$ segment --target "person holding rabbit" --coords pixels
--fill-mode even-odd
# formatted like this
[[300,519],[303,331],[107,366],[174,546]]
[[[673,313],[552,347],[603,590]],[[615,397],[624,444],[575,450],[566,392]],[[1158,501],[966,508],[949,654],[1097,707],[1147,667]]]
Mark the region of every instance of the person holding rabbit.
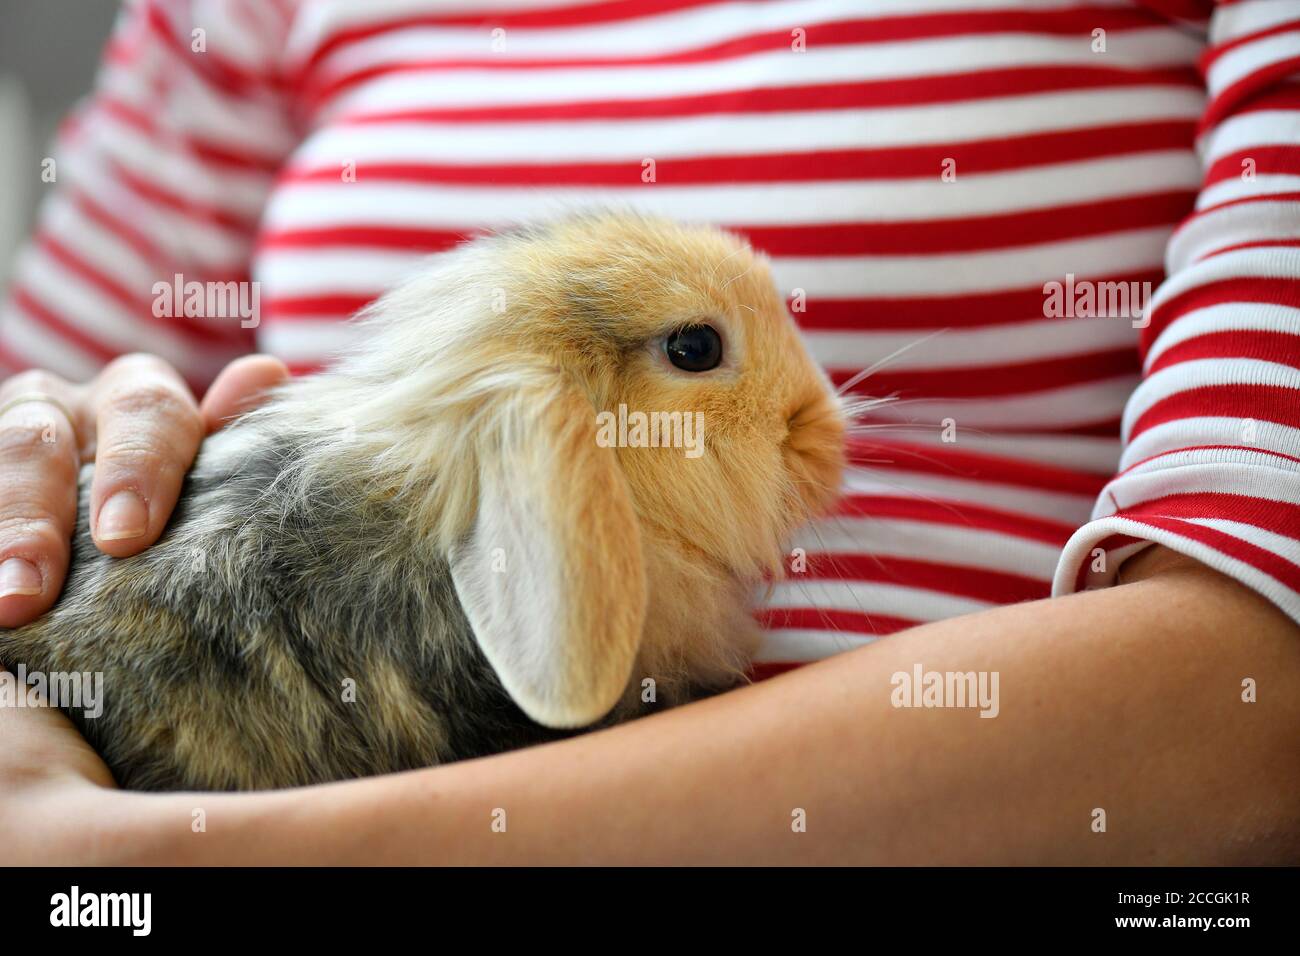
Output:
[[[1300,633],[1297,257],[1292,207],[1295,15],[1282,4],[1165,1],[1060,5],[655,2],[343,3],[336,0],[140,0],[125,7],[93,96],[66,128],[57,180],[0,319],[0,582],[0,661],[15,653],[80,667],[91,633],[118,614],[154,638],[154,678],[199,622],[216,645],[202,680],[158,694],[188,693],[226,737],[201,771],[191,724],[137,710],[84,736],[56,710],[0,708],[0,831],[13,859],[36,862],[1253,863],[1294,861],[1300,853]],[[561,367],[582,398],[550,425],[573,459],[598,450],[562,437],[625,384],[735,375],[744,415],[700,391],[682,405],[731,422],[696,464],[720,467],[718,484],[657,485],[637,454],[560,500],[551,461],[503,457],[454,491],[424,488],[439,514],[500,516],[480,538],[468,520],[413,564],[396,474],[428,481],[409,456],[452,459],[432,411],[467,399],[540,343],[539,389]],[[627,586],[573,602],[555,580],[485,576],[478,548],[560,501],[594,501],[613,548],[569,541],[541,561],[586,586],[593,561]],[[177,275],[201,283],[259,283],[256,321],[154,312],[149,290]],[[994,720],[960,706],[896,707],[893,678],[916,671],[999,676]],[[459,672],[472,699],[503,704],[506,729],[420,721],[398,703]],[[420,658],[399,625],[429,622],[412,583],[428,580],[465,611],[433,615],[467,654]],[[276,691],[320,737],[250,765],[259,736],[290,731],[250,717],[240,692],[273,711]],[[618,210],[577,261],[519,224],[568,221],[599,207]],[[351,726],[308,712],[353,662],[377,696]],[[186,793],[145,796],[116,785],[246,788],[291,783],[305,788],[204,796],[221,837],[194,839]],[[384,646],[292,645],[287,638],[364,631],[355,594],[398,613]],[[1048,287],[1104,292],[1136,288],[1124,307],[1048,314]],[[492,634],[528,630],[588,639],[519,660]],[[576,736],[570,730],[643,708],[638,677],[664,677],[664,711]],[[221,556],[210,592],[177,575],[185,546]],[[313,607],[274,591],[322,547]],[[231,478],[286,495],[261,516]],[[248,555],[269,559],[244,591],[228,587]],[[866,401],[850,423],[829,414],[840,393]],[[532,824],[493,834],[491,806]],[[524,555],[562,537],[525,534],[511,545]],[[575,606],[601,627],[551,626]],[[576,394],[566,387],[526,407],[556,410]],[[676,549],[627,548],[628,530]],[[756,576],[767,585],[752,624],[747,605]],[[442,509],[459,493],[491,507]],[[303,611],[290,627],[272,618],[279,606]],[[122,641],[116,660],[151,658]],[[368,307],[377,325],[342,321]],[[445,377],[412,374],[423,358]],[[622,281],[637,291],[610,308]]]

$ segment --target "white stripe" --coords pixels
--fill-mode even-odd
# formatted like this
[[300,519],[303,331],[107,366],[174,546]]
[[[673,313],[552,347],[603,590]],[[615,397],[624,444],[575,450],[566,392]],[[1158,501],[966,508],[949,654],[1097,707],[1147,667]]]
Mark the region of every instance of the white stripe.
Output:
[[[1059,547],[1038,540],[984,528],[968,526],[954,513],[950,524],[886,517],[859,517],[833,516],[822,519],[796,533],[791,546],[803,548],[810,554],[831,553],[855,553],[923,560],[979,569],[1010,573],[1048,581],[1059,554]],[[1086,519],[1086,506],[1072,501],[1069,510],[1081,514],[1080,521]],[[887,494],[901,497],[896,489]]]
[[1300,309],[1268,303],[1234,303],[1217,304],[1185,313],[1165,330],[1151,348],[1145,361],[1145,367],[1149,369],[1171,347],[1208,334],[1237,331],[1264,331],[1288,333],[1300,336]]
[[[344,160],[536,163],[557,160],[571,161],[799,151],[803,146],[881,148],[938,144],[1074,130],[1100,125],[1198,119],[1204,108],[1203,96],[1190,89],[1134,87],[1130,88],[1038,93],[964,102],[876,108],[601,120],[564,120],[542,123],[385,123],[328,127],[309,139],[297,155],[296,164],[333,166]],[[1199,172],[1199,167],[1184,149],[1121,157],[1107,161],[1135,168],[1141,178],[1131,191],[1140,192],[1145,181],[1159,189],[1176,188],[1188,175],[1182,167],[1189,161]],[[1146,160],[1153,156],[1164,166],[1165,179],[1142,173]],[[1057,189],[1081,188],[1064,177],[1079,163],[1054,167],[1063,174]],[[958,168],[956,183],[943,184],[950,190],[963,180]]]
[[992,606],[990,602],[949,595],[924,589],[877,582],[846,582],[812,579],[798,582],[784,581],[774,585],[767,606],[773,608],[818,608],[861,612],[926,621],[937,620],[980,611]]
[[1300,55],[1300,33],[1288,32],[1267,37],[1241,45],[1224,53],[1211,64],[1207,78],[1209,90],[1212,96],[1217,96],[1235,83],[1268,66]]
[[[1195,204],[1198,211],[1209,209],[1222,204],[1244,199],[1266,199],[1276,194],[1300,192],[1300,175],[1257,174],[1253,180],[1245,180],[1237,175],[1217,182],[1203,190]],[[1225,241],[1216,245],[1220,247],[1231,244]]]
[[[1294,563],[1300,564],[1300,540],[1252,525],[1225,519],[1198,518],[1190,519],[1190,523],[1216,530],[1249,543],[1270,553],[1280,555]],[[1296,494],[1300,497],[1300,488]]]
[[759,662],[813,662],[870,643],[878,639],[875,635],[846,631],[799,629],[783,629],[766,630],[754,659]]
[[27,360],[33,367],[48,370],[74,382],[88,381],[99,371],[100,361],[84,351],[75,343],[68,341],[30,317],[16,303],[10,302],[0,309],[0,337],[7,349]]
[[[1300,461],[1270,453],[1268,449],[1247,446],[1215,447],[1187,447],[1154,456],[1135,465],[1116,480],[1124,480],[1127,476],[1188,467],[1203,468],[1207,466],[1223,467],[1225,473],[1239,466],[1249,466],[1251,470],[1276,469],[1300,473]],[[1187,474],[1191,478],[1213,474],[1210,470]],[[1202,490],[1219,490],[1217,486],[1206,485]]]
[[[178,67],[170,51],[155,49],[141,54],[141,60],[127,66],[109,65],[98,82],[104,91],[136,108],[164,128],[219,143],[251,144],[257,155],[278,156],[287,154],[297,141],[297,135],[278,100],[233,96],[200,80],[192,74]],[[160,98],[156,85],[165,77],[166,95]]]
[[[1159,543],[1208,565],[1238,580],[1275,603],[1294,620],[1300,620],[1300,594],[1246,563],[1225,555],[1211,547],[1166,530],[1152,527],[1130,519],[1110,517],[1087,524],[1074,535],[1062,555],[1053,587],[1053,595],[1074,593],[1078,568],[1087,566],[1092,548],[1103,539],[1113,534],[1123,534]],[[1107,570],[1099,575],[1090,574],[1087,583],[1093,586],[1103,586],[1113,582],[1117,562],[1107,562]]]
[[1161,464],[1163,458],[1114,479],[1099,497],[1092,517],[1096,519],[1134,508],[1142,504],[1176,494],[1232,494],[1273,501],[1282,501],[1300,505],[1300,478],[1293,469],[1271,467],[1255,455],[1255,461],[1232,462],[1228,452],[1223,452],[1222,457],[1203,463]]
[[869,471],[851,468],[844,482],[846,490],[852,493],[955,502],[964,502],[1052,520],[1067,524],[1080,524],[1087,519],[1094,500],[1092,495],[1070,492],[1057,492],[998,483],[985,479],[966,479],[909,471],[901,467]]
[[96,116],[100,125],[87,135],[96,136],[96,142],[108,155],[155,186],[187,199],[224,209],[255,219],[263,206],[272,176],[224,166],[219,168],[196,159],[167,135],[149,135],[105,112]]
[[1206,133],[1200,142],[1199,149],[1208,166],[1222,157],[1258,146],[1271,145],[1286,145],[1300,141],[1300,111],[1278,109],[1246,113],[1227,117],[1212,130]]
[[1219,255],[1173,273],[1158,287],[1145,314],[1152,317],[1168,302],[1195,288],[1224,280],[1284,276],[1300,276],[1300,248],[1274,248],[1261,255],[1259,250],[1237,250]]
[[1300,369],[1285,365],[1261,360],[1241,358],[1195,359],[1166,367],[1145,378],[1136,390],[1124,413],[1123,420],[1123,435],[1127,438],[1138,418],[1157,403],[1175,394],[1202,387],[1233,384],[1270,385],[1297,389],[1297,402],[1300,403]]
[[[1272,239],[1300,239],[1300,201],[1266,201],[1226,207],[1203,213],[1187,221],[1172,238],[1167,252],[1167,268],[1170,273],[1186,267],[1215,251],[1234,245]],[[1256,255],[1266,254],[1262,249]]]
[[74,154],[64,161],[61,168],[66,170],[70,181],[99,205],[148,238],[175,262],[185,262],[191,271],[207,269],[219,274],[225,274],[247,266],[251,236],[176,212],[167,207],[142,198],[119,183],[94,155]]
[[257,330],[258,350],[276,356],[287,363],[298,364],[319,364],[355,343],[356,326],[351,323],[328,319],[314,320],[296,317],[289,321],[263,323]]
[[1113,379],[1037,392],[977,399],[952,398],[913,400],[903,396],[904,401],[884,406],[873,411],[873,418],[910,423],[941,423],[949,417],[956,422],[958,430],[1014,428],[1018,431],[1047,431],[1096,424],[1111,418],[1118,418],[1138,383],[1138,376],[1123,376]]
[[329,293],[378,295],[416,273],[428,258],[428,254],[399,251],[374,250],[362,248],[326,248],[302,250],[268,249],[258,258],[258,279],[275,292],[275,297],[291,297]]
[[[955,431],[960,447],[986,454],[1102,475],[1113,474],[1120,456],[1121,446],[1118,439],[1095,436],[1038,434],[1024,435],[988,433],[957,427]],[[916,432],[899,433],[921,444],[928,442],[938,448],[952,447],[941,442],[942,428],[936,425],[927,427],[918,437]],[[866,435],[872,438],[872,432],[866,431]]]
[[[504,37],[504,55],[572,55],[596,51],[609,56],[689,49],[794,25],[810,26],[863,15],[863,9],[852,0],[786,0],[778,3],[752,4],[714,4],[700,8],[571,27],[509,28]],[[485,14],[482,27],[445,26],[409,28],[350,43],[328,57],[322,67],[331,75],[382,60],[389,51],[402,51],[403,57],[452,53],[489,55],[493,50],[490,10],[498,9],[512,13],[569,5],[565,3],[516,3],[511,0],[475,0],[474,11]],[[336,3],[308,5],[292,40],[291,55],[303,59],[322,41],[350,27],[375,24],[409,15],[467,12],[463,4],[451,7],[418,1],[405,5],[368,3],[361,5]]]
[[[1004,325],[943,329],[938,335],[922,331],[892,332],[859,331],[833,332],[810,330],[803,333],[812,356],[827,367],[846,369],[865,368],[890,355],[894,356],[878,371],[891,372],[961,367],[962,372],[980,367],[1070,356],[1107,349],[1137,346],[1137,334],[1129,321],[1088,318],[1063,318]],[[870,389],[870,378],[862,386]]]
[[1267,2],[1243,2],[1217,5],[1211,19],[1210,34],[1211,45],[1218,45],[1239,37],[1258,32],[1291,21],[1300,20],[1300,11],[1294,1],[1280,3],[1275,0],[1267,0]]
[[1231,417],[1192,417],[1166,422],[1142,432],[1127,448],[1120,462],[1121,470],[1166,450],[1200,445],[1239,445],[1246,444],[1300,458],[1300,429],[1275,423]]
[[122,241],[120,236],[84,215],[65,194],[55,193],[42,209],[42,226],[51,236],[96,270],[144,301],[150,300],[153,283],[159,280],[157,265],[140,257],[133,247]]
[[[566,55],[595,50],[609,56],[688,49],[773,30],[865,16],[883,17],[931,12],[1014,8],[1015,4],[913,0],[874,4],[866,11],[859,0],[787,0],[777,3],[713,4],[697,8],[572,27],[510,28],[504,33],[504,55]],[[439,26],[407,28],[352,43],[326,58],[325,65],[331,74],[375,61],[391,50],[401,50],[406,57],[430,50],[466,54],[491,52],[493,22],[487,14],[481,27]],[[309,6],[291,42],[291,55],[296,59],[305,58],[314,46],[348,26],[379,23],[408,14],[431,13],[430,4],[420,3],[381,14],[371,2],[357,7],[341,4]],[[504,9],[512,12],[534,9],[531,4],[505,3]],[[1038,9],[1070,5],[1061,0],[1033,5]],[[498,4],[475,2],[475,10],[486,13]],[[664,46],[664,38],[682,38],[680,43]],[[461,5],[447,12],[464,13]]]
[[[1185,152],[1168,152],[962,177],[949,184],[934,180],[804,182],[783,184],[672,186],[667,167],[657,183],[634,182],[627,187],[477,187],[366,181],[364,166],[358,166],[356,183],[287,183],[272,195],[265,224],[273,230],[366,223],[459,229],[470,223],[497,228],[601,205],[639,209],[690,221],[709,221],[735,225],[814,224],[828,222],[919,221],[1012,213],[1192,187],[1199,174],[1195,159]],[[1170,228],[1146,231],[1162,252]],[[1058,261],[1043,276],[1059,278],[1062,270]]]
[[[700,63],[512,70],[508,68],[394,73],[356,87],[330,105],[329,115],[378,113],[396,109],[429,109],[501,104],[530,105],[598,100],[642,100],[663,97],[706,95],[729,90],[934,77],[983,70],[1097,64],[1087,38],[1016,34],[951,37],[856,45],[812,45],[802,55],[779,49]],[[1166,29],[1123,36],[1125,50],[1107,51],[1132,66],[1157,67],[1193,63],[1201,45],[1188,36]],[[375,62],[382,63],[464,53],[487,55],[482,32],[475,34],[470,50],[440,28],[377,41]],[[564,55],[551,36],[529,51],[522,42],[509,51],[511,56]],[[580,48],[611,55],[609,48],[589,34]],[[662,37],[652,37],[660,50]]]
[[772,258],[772,271],[780,289],[804,288],[810,296],[847,297],[868,293],[874,296],[911,296],[922,290],[928,295],[994,292],[1043,284],[1049,281],[1066,281],[1060,265],[1066,262],[1090,275],[1111,275],[1129,271],[1158,270],[1169,227],[1160,227],[1067,241],[1037,244],[1003,250],[942,255],[866,256],[862,257]]

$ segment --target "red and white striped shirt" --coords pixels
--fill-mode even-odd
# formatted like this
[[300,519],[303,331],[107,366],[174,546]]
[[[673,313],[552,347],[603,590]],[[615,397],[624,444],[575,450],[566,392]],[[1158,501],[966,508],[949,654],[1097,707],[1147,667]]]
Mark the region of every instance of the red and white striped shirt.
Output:
[[[86,378],[115,354],[142,349],[167,357],[200,389],[228,359],[259,348],[301,369],[317,368],[348,333],[340,323],[430,254],[484,229],[603,203],[731,228],[768,253],[813,351],[839,382],[880,363],[861,390],[898,396],[855,441],[841,512],[803,535],[809,569],[778,586],[762,615],[770,631],[761,658],[774,670],[922,622],[1110,582],[1122,558],[1156,541],[1242,580],[1300,621],[1300,1],[1280,0],[895,0],[139,0],[121,14],[94,94],[68,124],[37,235],[21,260],[0,323],[0,362]],[[153,284],[181,273],[187,280],[258,280],[262,324],[153,316]],[[1143,282],[1159,288],[1141,316],[1093,317],[1079,290],[1141,292]]]

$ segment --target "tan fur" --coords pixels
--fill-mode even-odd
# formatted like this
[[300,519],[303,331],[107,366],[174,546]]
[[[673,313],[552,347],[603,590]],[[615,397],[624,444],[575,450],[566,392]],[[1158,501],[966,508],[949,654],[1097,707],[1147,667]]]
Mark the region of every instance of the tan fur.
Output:
[[[376,495],[408,498],[438,546],[450,549],[473,525],[483,467],[519,415],[518,396],[560,392],[557,415],[575,396],[583,401],[577,424],[541,417],[531,424],[538,460],[559,460],[566,467],[517,474],[555,507],[562,549],[571,556],[575,625],[592,636],[577,647],[599,649],[618,607],[636,607],[645,573],[648,606],[638,668],[659,678],[725,683],[741,669],[757,638],[744,604],[749,584],[783,573],[782,547],[792,529],[833,500],[842,466],[843,418],[823,373],[810,359],[775,287],[766,261],[742,242],[715,230],[638,217],[607,214],[570,220],[453,252],[429,276],[397,290],[374,307],[384,322],[361,323],[362,345],[328,382],[291,385],[297,404],[318,428],[322,468],[303,470],[304,481],[329,481],[331,468],[350,475],[364,471]],[[633,410],[704,412],[707,454],[689,461],[678,448],[620,448],[616,451],[641,534],[620,533],[622,483],[574,467],[595,461],[595,414],[622,404]],[[694,376],[669,366],[657,344],[666,330],[696,322],[714,323],[725,336],[726,367]],[[606,686],[605,657],[593,653],[580,681]],[[409,368],[396,382],[391,377],[392,355],[402,355]],[[434,302],[454,305],[428,314]],[[356,423],[341,437],[340,421]],[[395,312],[413,317],[394,324]]]

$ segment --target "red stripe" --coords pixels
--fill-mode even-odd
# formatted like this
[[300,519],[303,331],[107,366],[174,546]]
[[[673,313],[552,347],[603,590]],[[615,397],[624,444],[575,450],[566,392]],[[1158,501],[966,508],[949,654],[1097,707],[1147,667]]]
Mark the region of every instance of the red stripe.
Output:
[[[957,293],[939,296],[879,297],[848,299],[807,299],[801,311],[794,311],[795,302],[787,301],[797,322],[806,329],[853,331],[870,330],[929,331],[946,328],[964,328],[1043,320],[1045,296],[1041,284],[1030,288],[983,293]],[[1106,276],[1077,276],[1076,283],[1086,278],[1094,282],[1151,283],[1158,286],[1165,274],[1160,269]]]
[[1241,205],[1261,204],[1300,201],[1300,192],[1287,192],[1283,193],[1272,193],[1242,197],[1224,201],[1195,211],[1188,216],[1188,222],[1210,216],[1224,209]]
[[3,342],[0,342],[0,366],[4,367],[5,377],[27,370],[33,365],[5,346]]
[[[981,481],[1090,497],[1095,497],[1104,486],[1106,478],[1044,464],[1010,459],[947,447],[925,446],[903,443],[871,441],[854,436],[848,440],[847,455],[850,464],[876,468],[889,468],[974,481]],[[902,455],[904,460],[881,461],[878,457],[883,452]]]
[[1250,525],[1271,532],[1300,540],[1300,505],[1282,500],[1219,492],[1195,492],[1174,494],[1143,501],[1138,505],[1123,508],[1120,513],[1125,517],[1138,515],[1185,519],[1224,519]]
[[1300,30],[1300,20],[1291,20],[1235,37],[1229,40],[1211,45],[1200,55],[1199,66],[1203,72],[1207,72],[1213,64],[1227,53],[1242,46],[1263,39]]
[[1200,131],[1207,131],[1217,125],[1234,112],[1240,103],[1275,82],[1288,77],[1300,70],[1300,56],[1294,56],[1267,64],[1224,88],[1210,103],[1199,125]]
[[[907,399],[952,398],[983,398],[1019,395],[1052,390],[1125,376],[1141,376],[1141,367],[1134,348],[1129,347],[1102,351],[988,366],[963,366],[894,372],[882,371],[874,372],[864,384],[874,394],[894,394]],[[829,372],[834,385],[842,385],[856,374],[856,370],[840,370],[832,367]]]
[[72,344],[94,359],[104,364],[118,356],[118,350],[109,347],[70,323],[54,310],[38,301],[20,281],[16,281],[11,287],[10,293],[14,304],[23,310],[36,322],[46,327],[58,337]]
[[1145,70],[1121,70],[1109,67],[1045,67],[1036,66],[857,83],[836,83],[737,90],[706,94],[626,100],[596,100],[575,102],[374,111],[364,111],[338,118],[337,125],[357,125],[442,122],[537,122],[686,116],[713,113],[756,113],[915,106],[926,103],[954,103],[993,97],[1023,96],[1044,92],[1087,89],[1165,86],[1197,87],[1200,83],[1194,71],[1182,67]]
[[47,232],[41,231],[36,238],[36,244],[64,268],[118,303],[130,315],[146,323],[157,325],[161,324],[204,345],[228,346],[239,343],[251,346],[251,339],[241,328],[236,335],[188,317],[181,316],[163,321],[154,316],[152,310],[152,286],[148,293],[143,289],[137,294],[101,272]]
[[1214,249],[1198,256],[1197,262],[1206,261],[1218,255],[1241,250],[1255,248],[1291,248],[1300,247],[1300,239],[1267,239],[1257,241],[1243,242]]
[[[1006,324],[1016,322],[1043,321],[1043,293],[1040,286],[1029,290],[980,294],[957,294],[939,297],[844,299],[806,299],[801,304],[787,299],[787,304],[799,325],[808,330],[847,331],[933,330],[948,328]],[[315,315],[345,317],[379,296],[381,290],[365,294],[323,294],[315,296],[263,300],[264,316],[274,309],[286,315]],[[334,230],[295,230],[286,233],[285,243],[290,246],[301,240],[309,244],[319,240],[324,246],[332,243],[327,234]],[[1092,280],[1096,282],[1160,282],[1162,273],[1148,271]],[[437,237],[417,232],[412,235],[413,251],[419,251],[422,240],[437,241]],[[395,231],[391,239],[395,247],[405,247],[404,237]],[[279,240],[272,236],[267,243],[274,247]],[[341,244],[349,244],[346,231]]]
[[153,139],[178,145],[188,155],[209,164],[263,175],[274,173],[281,165],[277,157],[262,156],[231,148],[225,144],[218,144],[197,136],[162,127],[149,115],[131,104],[106,93],[100,93],[95,97],[94,106],[105,114],[140,131]]
[[[1073,435],[1108,438],[1116,438],[1120,435],[1121,421],[1120,417],[1110,417],[1092,423],[1052,429],[1052,434],[1059,435]],[[1022,431],[1026,433],[1039,433],[1042,429],[1031,429],[1021,430],[1014,427],[1003,427],[1001,431],[1012,434]]]
[[[1142,4],[1153,12],[1157,12],[1171,19],[1178,19],[1196,23],[1202,23],[1207,19],[1214,4],[1215,0],[1141,0]],[[1234,0],[1217,0],[1222,5],[1227,5]]]
[[797,669],[810,662],[754,662],[750,667],[747,675],[749,680],[753,682],[759,682]]
[[1300,308],[1300,281],[1290,277],[1248,276],[1205,283],[1171,298],[1148,310],[1149,324],[1140,334],[1140,355],[1145,359],[1151,345],[1168,326],[1179,317],[1192,311],[1222,304],[1259,303],[1290,306]]
[[[773,256],[838,256],[932,254],[1021,246],[1111,232],[1175,224],[1192,204],[1193,193],[1177,192],[1005,215],[942,220],[759,227],[724,225],[725,229],[745,238],[757,249]],[[318,248],[355,246],[424,252],[442,251],[487,230],[463,229],[454,230],[375,225],[347,225],[267,232],[259,239],[259,248]],[[747,165],[751,160],[736,157],[713,160],[718,183],[750,181],[747,176],[734,177],[727,172]],[[358,170],[360,179],[370,180],[393,170],[367,167]],[[824,170],[808,169],[801,178],[815,181]],[[482,184],[494,182],[486,167]],[[659,182],[674,183],[671,170]],[[337,180],[337,170],[330,168],[327,179]],[[305,181],[301,176],[291,175],[287,181]],[[1040,289],[1038,313],[1042,317],[1042,294]],[[762,162],[749,172],[757,175]]]
[[111,212],[74,184],[70,184],[64,193],[81,214],[111,233],[125,245],[129,246],[139,257],[147,262],[158,262],[166,259],[150,238]]
[[222,56],[220,52],[209,45],[200,53],[192,50],[192,36],[188,27],[180,32],[172,23],[159,0],[147,0],[145,18],[148,25],[174,55],[175,59],[185,65],[193,74],[224,93],[238,97],[251,97],[260,89],[273,88],[282,85],[278,77],[251,73],[238,64]]
[[1223,181],[1240,178],[1246,161],[1253,161],[1256,174],[1300,174],[1300,146],[1288,144],[1277,144],[1248,147],[1220,157],[1212,163],[1205,175],[1204,185],[1209,186]]
[[[705,46],[659,54],[616,56],[611,57],[589,56],[552,57],[531,59],[500,53],[479,57],[459,57],[383,62],[338,75],[307,93],[309,101],[315,107],[359,84],[373,79],[411,73],[435,73],[459,70],[536,70],[667,65],[710,62],[766,51],[790,51],[793,35],[789,28],[727,40]],[[869,42],[875,34],[875,25],[869,21],[848,20],[808,25],[804,31],[807,45],[818,47]]]
[[466,229],[462,230],[428,229],[396,226],[358,224],[342,226],[275,230],[264,232],[258,239],[258,251],[269,249],[309,249],[343,247],[355,247],[428,253],[444,251],[487,230]]
[[1048,582],[1007,572],[885,555],[854,553],[817,553],[809,556],[808,572],[793,577],[820,580],[888,583],[934,592],[1005,604],[1047,597],[1051,587]]
[[885,518],[920,521],[975,530],[983,530],[1035,540],[1053,546],[1063,546],[1076,529],[1075,525],[1030,515],[1001,510],[961,501],[941,501],[913,497],[849,494],[837,505],[834,514],[841,517]]
[[[835,150],[658,159],[656,165],[657,182],[677,184],[836,180],[841,179],[933,179],[950,159],[960,175],[1024,168],[1155,151],[1191,150],[1193,139],[1193,123],[1181,122],[1128,124],[951,144],[854,150]],[[606,162],[482,164],[379,162],[358,164],[358,179],[455,185],[572,185],[615,186],[641,183],[641,162]],[[1178,210],[1159,220],[1161,224],[1183,217],[1191,208],[1192,193],[1179,191],[1151,196],[1129,197],[1108,201],[1119,206],[1140,202]],[[338,164],[289,170],[282,178],[283,184],[338,181]],[[1047,219],[1077,209],[1095,221],[1103,218],[1093,205],[1021,214]]]
[[[1100,10],[1084,5],[1055,11],[1041,11],[1018,9],[907,15],[860,21],[867,31],[861,42],[894,42],[911,39],[1009,32],[1067,34],[1087,33],[1098,27],[1113,30],[1147,27],[1160,22],[1144,11]],[[306,66],[310,69],[341,48],[389,32],[429,27],[474,26],[483,28],[534,29],[592,25],[620,20],[651,17],[719,2],[713,0],[625,0],[521,12],[450,15],[427,14],[393,18],[339,31],[319,42]],[[791,39],[788,29],[781,34],[787,47]],[[815,25],[807,26],[811,46]]]
[[[803,26],[805,44],[813,48],[836,45],[892,42],[946,36],[968,36],[989,33],[1021,33],[1071,35],[1099,28],[1114,31],[1151,26],[1151,19],[1136,11],[1083,8],[1056,10],[992,10],[830,22]],[[647,66],[710,62],[761,52],[790,50],[793,38],[790,27],[724,40],[716,43],[660,54],[613,56],[576,56],[532,59],[512,56],[506,51],[482,57],[451,57],[378,63],[338,75],[309,92],[309,98],[317,105],[365,81],[403,73],[443,72],[453,70],[513,70]],[[425,22],[408,22],[380,29],[384,32],[433,25]],[[313,58],[330,55],[332,37]]]
[[1248,451],[1257,454],[1264,454],[1278,457],[1296,463],[1300,463],[1300,457],[1291,456],[1274,450],[1255,446],[1246,446],[1219,444],[1187,446],[1174,449],[1169,449],[1147,457],[1136,462],[1119,472],[1116,477],[1126,474],[1156,459],[1191,451],[1223,450]]
[[110,161],[108,165],[114,177],[139,197],[148,203],[169,209],[190,219],[244,235],[252,233],[258,214],[238,214],[227,209],[200,202],[163,188],[125,168],[121,164]]
[[[1190,207],[1195,195],[1181,192],[1046,209],[1032,212],[961,219],[767,227],[725,226],[728,230],[744,237],[759,250],[774,256],[920,255],[1008,248],[1128,230],[1175,224]],[[315,248],[356,245],[438,252],[470,237],[472,230],[435,230],[401,227],[347,225],[338,227],[278,231],[261,237],[261,248]],[[715,160],[718,183],[750,181],[728,175],[737,159]],[[373,179],[375,169],[358,170],[360,179]],[[811,168],[802,179],[817,180],[819,172]],[[675,182],[670,171],[662,183]],[[329,179],[337,179],[337,170],[329,170]]]
[[272,318],[283,320],[291,320],[302,317],[313,318],[320,316],[336,317],[341,320],[353,314],[376,299],[378,295],[371,296],[342,293],[323,293],[311,296],[264,298],[261,305],[264,320]]
[[1238,383],[1198,387],[1176,393],[1153,404],[1133,424],[1129,441],[1146,430],[1170,421],[1198,417],[1225,417],[1274,422],[1292,427],[1300,427],[1300,390],[1281,386]]
[[[1092,550],[1100,549],[1108,553],[1141,541],[1141,538],[1120,534],[1112,534],[1100,540]],[[1084,557],[1079,566],[1076,575],[1074,588],[1076,592],[1085,590],[1093,559],[1092,552]]]
[[915,626],[920,622],[901,618],[848,610],[798,607],[794,608],[763,608],[754,615],[767,630],[792,629],[838,631],[868,635],[887,635]]
[[1290,366],[1300,369],[1300,328],[1293,332],[1241,329],[1208,333],[1183,341],[1164,350],[1147,370],[1147,375],[1183,362],[1215,358],[1240,358],[1257,359]]
[[1122,517],[1131,518],[1137,522],[1174,533],[1206,545],[1223,554],[1247,564],[1259,571],[1272,577],[1292,590],[1300,591],[1300,566],[1279,555],[1220,531],[1178,519],[1143,514],[1140,508],[1133,513],[1124,513]]
[[1300,109],[1300,83],[1288,78],[1253,97],[1248,101],[1243,103],[1234,112],[1234,116],[1261,111],[1294,110]]

